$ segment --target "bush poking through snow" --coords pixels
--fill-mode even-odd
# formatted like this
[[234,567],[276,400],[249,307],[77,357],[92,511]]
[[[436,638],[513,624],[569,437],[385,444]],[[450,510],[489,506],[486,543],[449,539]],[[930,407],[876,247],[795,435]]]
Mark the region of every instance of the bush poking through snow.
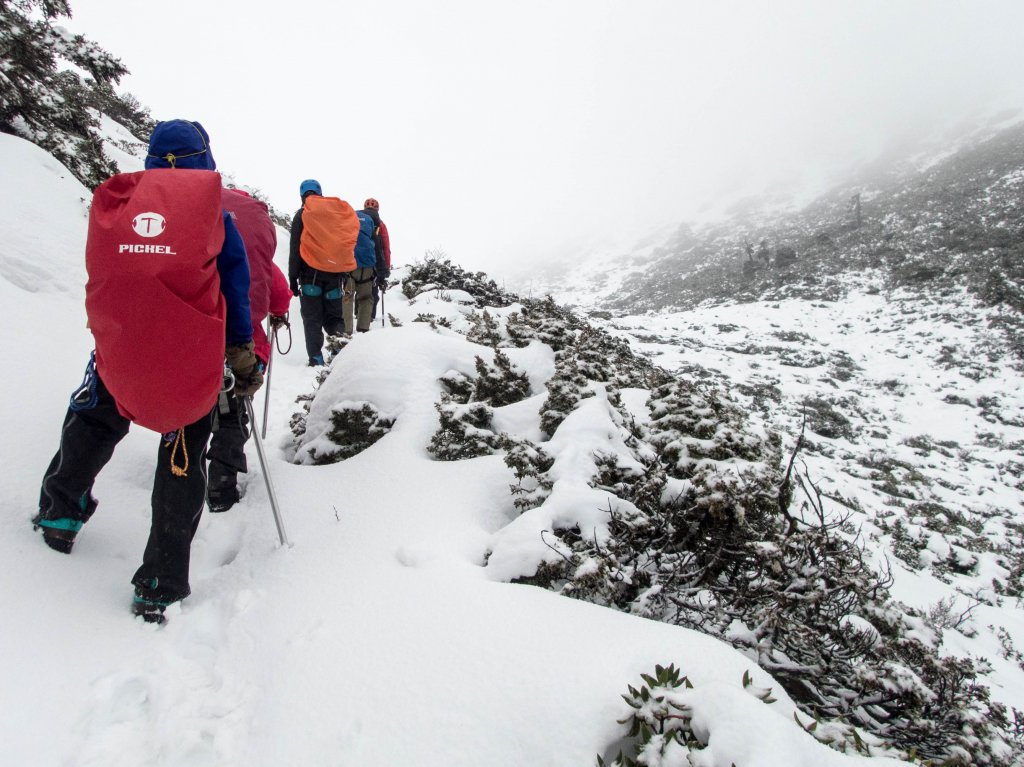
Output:
[[510,491],[514,499],[513,503],[521,513],[541,505],[550,493],[553,483],[546,475],[554,463],[554,459],[540,447],[527,440],[516,440],[505,436],[500,444],[505,453],[504,461],[512,471],[517,480],[516,484],[510,485]]
[[471,342],[496,348],[505,340],[500,327],[498,320],[485,309],[480,313],[475,312],[469,317],[472,325],[466,336]]
[[688,757],[691,752],[702,750],[706,745],[697,738],[690,725],[690,710],[678,700],[680,691],[694,687],[685,676],[680,678],[678,669],[671,665],[666,668],[657,665],[653,677],[647,674],[641,675],[644,682],[638,689],[629,684],[628,693],[621,697],[633,711],[626,719],[619,720],[619,724],[628,724],[629,728],[625,738],[632,755],[627,755],[621,751],[613,761],[606,763],[601,756],[597,756],[598,767],[641,767],[645,765],[683,766],[692,764]]
[[432,437],[427,449],[437,460],[450,461],[462,460],[491,454],[497,451],[501,440],[491,427],[493,411],[488,405],[478,402],[463,404],[444,400],[435,405],[440,417],[439,428]]
[[[862,738],[855,727],[896,747],[932,759],[947,759],[970,753],[977,764],[1001,764],[1012,748],[1003,735],[1009,727],[1005,707],[990,701],[988,689],[978,682],[987,665],[940,654],[941,637],[927,630],[923,617],[889,599],[889,575],[873,570],[845,517],[826,514],[818,488],[791,468],[783,475],[779,437],[752,429],[731,398],[708,385],[679,381],[655,389],[648,404],[654,420],[624,436],[634,461],[623,461],[611,454],[597,456],[593,485],[628,503],[608,507],[607,534],[601,540],[578,527],[554,531],[562,558],[544,563],[531,578],[521,579],[583,600],[694,629],[730,642],[774,676],[806,714],[831,720],[827,741],[834,747],[859,749]],[[804,501],[795,512],[790,509],[796,491],[802,491]]]
[[475,389],[474,378],[458,371],[452,370],[445,374],[439,379],[445,389],[445,393],[450,401],[461,404],[466,404],[471,401]]
[[427,290],[441,286],[449,290],[462,290],[473,296],[478,307],[505,307],[516,301],[517,297],[502,290],[483,272],[469,273],[440,254],[428,254],[423,262],[413,264],[402,284],[402,292],[409,300]]
[[336,463],[352,457],[367,449],[389,432],[394,423],[393,419],[385,418],[372,403],[365,402],[347,405],[343,408],[333,410],[331,414],[331,427],[325,436],[333,443],[338,445],[338,449],[322,453],[311,447],[308,453],[308,462],[318,465]]
[[476,379],[473,398],[477,401],[485,402],[493,407],[499,407],[516,403],[528,397],[530,393],[529,377],[515,368],[507,355],[496,349],[493,364],[489,365],[478,355],[475,364],[478,375]]

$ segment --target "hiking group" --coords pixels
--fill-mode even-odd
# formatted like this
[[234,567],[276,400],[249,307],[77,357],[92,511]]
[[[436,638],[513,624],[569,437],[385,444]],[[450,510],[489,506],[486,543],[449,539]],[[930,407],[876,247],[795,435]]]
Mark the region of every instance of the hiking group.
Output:
[[[77,535],[98,507],[92,489],[98,475],[134,422],[160,434],[151,499],[151,526],[141,565],[134,575],[133,612],[148,622],[163,623],[165,607],[188,596],[191,545],[205,504],[218,513],[239,502],[238,473],[247,471],[244,446],[251,433],[251,398],[262,385],[273,348],[261,324],[268,318],[272,332],[288,325],[289,302],[302,285],[301,305],[308,351],[319,330],[351,333],[352,299],[360,300],[358,330],[369,329],[370,292],[361,286],[376,279],[385,290],[388,271],[383,258],[387,241],[374,200],[368,200],[364,211],[338,216],[339,206],[322,196],[317,182],[303,182],[304,210],[314,193],[331,215],[297,213],[288,278],[273,262],[278,236],[266,205],[241,190],[222,188],[206,130],[197,121],[171,120],[158,123],[152,132],[143,171],[112,176],[96,189],[90,210],[86,254],[86,312],[95,343],[82,383],[71,395],[57,450],[45,472],[33,524],[50,548],[70,554]],[[348,302],[348,324],[343,326],[334,302],[343,294]],[[339,255],[333,248],[351,238],[350,252]],[[322,334],[316,348],[320,365]],[[301,264],[293,264],[297,247]]]
[[390,270],[390,244],[386,228],[379,216],[379,203],[373,197],[366,200],[362,210],[356,211],[341,198],[324,196],[319,182],[309,178],[300,184],[301,206],[292,219],[289,256],[289,285],[292,295],[299,297],[309,366],[325,365],[323,348],[326,336],[351,338],[353,332],[367,332],[376,314],[380,294],[386,291]]

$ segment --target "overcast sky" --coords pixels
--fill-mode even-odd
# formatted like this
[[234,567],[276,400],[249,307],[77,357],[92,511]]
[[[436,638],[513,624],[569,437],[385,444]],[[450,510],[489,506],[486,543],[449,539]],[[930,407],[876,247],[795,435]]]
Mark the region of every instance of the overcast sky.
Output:
[[75,17],[64,25],[93,39],[119,57],[133,73],[121,83],[160,119],[199,119],[208,129],[220,168],[263,190],[279,209],[294,211],[302,178],[317,177],[327,194],[340,196],[359,207],[367,195],[377,197],[391,234],[395,261],[404,264],[437,247],[468,268],[502,274],[524,258],[572,259],[584,243],[632,242],[657,225],[707,217],[725,200],[781,186],[795,190],[841,178],[843,168],[892,146],[912,147],[926,136],[1002,107],[1024,107],[1024,0],[781,0],[741,2],[666,0],[431,0],[265,2],[261,0],[179,0],[173,4],[117,0],[71,0]]

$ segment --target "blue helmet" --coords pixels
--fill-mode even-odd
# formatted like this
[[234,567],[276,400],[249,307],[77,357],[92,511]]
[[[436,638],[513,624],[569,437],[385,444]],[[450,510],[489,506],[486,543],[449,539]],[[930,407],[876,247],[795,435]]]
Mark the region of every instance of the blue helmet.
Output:
[[321,185],[316,179],[306,179],[300,185],[300,197],[304,199],[307,194],[314,193],[318,195],[322,195]]

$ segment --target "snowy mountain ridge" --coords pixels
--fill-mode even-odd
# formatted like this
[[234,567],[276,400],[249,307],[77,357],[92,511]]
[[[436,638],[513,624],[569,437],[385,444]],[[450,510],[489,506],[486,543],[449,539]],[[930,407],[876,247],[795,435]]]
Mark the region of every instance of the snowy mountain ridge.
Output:
[[1012,306],[1020,313],[1020,254],[1017,234],[1024,225],[1024,212],[1019,193],[1024,125],[1010,120],[948,146],[886,166],[866,168],[845,183],[803,208],[787,211],[753,207],[719,222],[693,227],[681,224],[671,236],[593,263],[582,261],[544,287],[561,300],[586,308],[636,314],[651,310],[691,309],[706,300],[750,300],[791,296],[833,298],[842,287],[836,276],[871,269],[882,286],[966,284],[990,306],[1008,300],[1007,290],[1014,295]]

